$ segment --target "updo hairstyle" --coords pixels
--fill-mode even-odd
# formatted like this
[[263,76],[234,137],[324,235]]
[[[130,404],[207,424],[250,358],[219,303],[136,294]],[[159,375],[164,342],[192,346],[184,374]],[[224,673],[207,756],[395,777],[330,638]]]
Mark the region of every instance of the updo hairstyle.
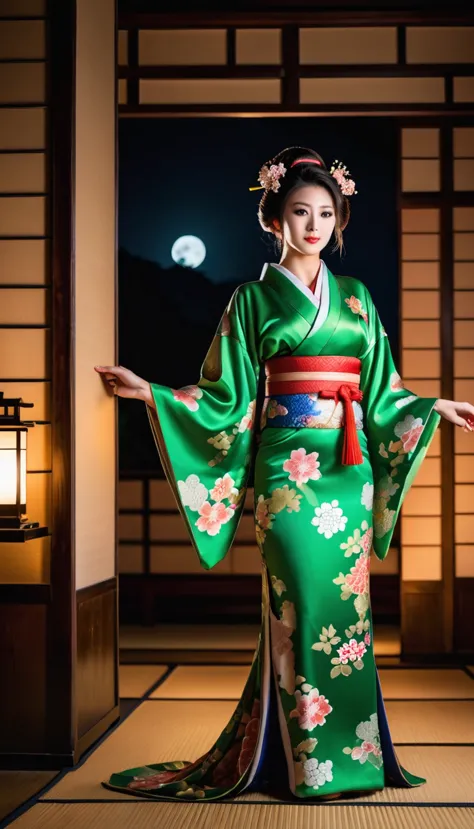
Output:
[[[276,219],[282,225],[282,217],[287,198],[297,188],[309,185],[318,185],[324,187],[331,196],[335,211],[336,222],[334,230],[336,239],[332,252],[338,249],[342,254],[343,244],[342,232],[348,224],[350,213],[350,204],[348,198],[343,194],[337,181],[329,171],[323,159],[318,153],[311,149],[303,147],[293,146],[283,150],[266,163],[268,167],[282,163],[286,169],[285,175],[279,179],[280,187],[276,193],[271,189],[265,190],[261,198],[258,208],[258,219],[263,230],[274,233],[276,229],[273,224]],[[300,158],[314,158],[321,163],[303,162],[291,168],[291,163]],[[279,248],[281,253],[282,241],[275,236]]]

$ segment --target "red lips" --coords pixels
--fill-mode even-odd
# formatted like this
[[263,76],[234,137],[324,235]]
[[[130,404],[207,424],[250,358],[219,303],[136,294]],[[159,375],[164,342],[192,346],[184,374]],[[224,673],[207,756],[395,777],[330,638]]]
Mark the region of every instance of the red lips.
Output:
[[312,243],[316,243],[316,242],[320,241],[320,237],[305,237],[305,241]]

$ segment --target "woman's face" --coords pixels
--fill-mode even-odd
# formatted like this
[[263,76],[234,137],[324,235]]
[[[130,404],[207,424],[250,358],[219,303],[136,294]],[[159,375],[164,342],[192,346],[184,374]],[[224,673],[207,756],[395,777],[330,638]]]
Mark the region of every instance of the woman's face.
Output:
[[284,248],[287,253],[290,248],[303,255],[314,255],[318,253],[328,244],[336,223],[335,211],[331,195],[324,187],[317,185],[305,185],[292,191],[286,201],[283,212],[282,224],[276,223],[277,237],[283,235]]

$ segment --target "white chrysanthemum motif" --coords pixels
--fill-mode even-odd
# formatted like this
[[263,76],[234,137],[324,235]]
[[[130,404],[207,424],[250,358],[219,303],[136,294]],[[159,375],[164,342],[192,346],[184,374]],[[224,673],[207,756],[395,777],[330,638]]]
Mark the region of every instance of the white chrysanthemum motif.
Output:
[[417,399],[417,395],[410,395],[406,397],[399,399],[395,401],[395,406],[398,410],[399,409],[407,405],[412,402],[412,401]]
[[361,504],[363,504],[367,510],[371,510],[373,506],[374,492],[374,485],[368,482],[363,485],[361,497]]
[[348,519],[343,515],[343,511],[339,504],[339,500],[332,500],[332,502],[323,502],[321,507],[315,507],[315,516],[310,523],[318,527],[319,534],[324,534],[325,538],[330,539],[336,532],[345,530],[345,526]]
[[358,724],[356,728],[356,736],[367,741],[379,741],[380,738],[377,713],[372,713],[368,721],[364,721]]
[[201,483],[199,477],[195,474],[190,474],[185,481],[179,480],[177,482],[183,505],[188,507],[194,511],[198,511],[207,498],[208,492],[207,488]]
[[304,781],[307,786],[310,786],[316,790],[327,782],[332,781],[333,777],[332,771],[333,763],[331,760],[321,763],[315,758],[309,758],[303,763],[304,775]]

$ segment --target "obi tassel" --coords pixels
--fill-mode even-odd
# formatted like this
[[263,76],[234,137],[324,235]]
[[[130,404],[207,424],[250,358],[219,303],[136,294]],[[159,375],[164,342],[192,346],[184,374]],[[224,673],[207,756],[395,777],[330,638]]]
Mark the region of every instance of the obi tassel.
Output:
[[363,392],[358,389],[352,388],[347,384],[341,384],[337,392],[321,390],[319,393],[320,397],[339,399],[343,400],[344,406],[345,419],[344,438],[342,460],[342,465],[358,465],[363,463],[363,459],[356,427],[354,411],[352,405],[352,400],[360,401],[363,397]]

